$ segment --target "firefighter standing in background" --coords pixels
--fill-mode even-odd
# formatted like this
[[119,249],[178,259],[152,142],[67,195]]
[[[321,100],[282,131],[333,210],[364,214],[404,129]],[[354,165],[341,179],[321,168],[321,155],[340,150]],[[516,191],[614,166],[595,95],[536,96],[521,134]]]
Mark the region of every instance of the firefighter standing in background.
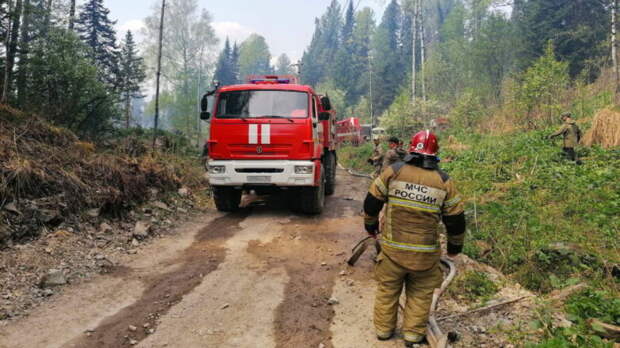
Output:
[[[375,274],[378,285],[374,310],[374,323],[378,339],[386,340],[392,337],[396,328],[399,300],[404,284],[406,296],[402,331],[406,346],[410,347],[424,339],[434,289],[440,286],[443,279],[439,264],[441,254],[439,241],[438,226],[441,221],[445,224],[447,232],[447,252],[449,257],[454,257],[462,251],[465,234],[465,219],[462,200],[454,184],[446,173],[439,169],[437,156],[438,146],[436,136],[428,131],[418,132],[413,138],[410,147],[410,153],[403,162],[398,162],[387,168],[372,183],[364,203],[366,232],[375,237],[381,230],[382,251],[377,258]],[[384,205],[387,205],[386,217],[379,230],[378,216]]]
[[368,159],[368,163],[374,166],[375,170],[372,177],[376,177],[380,174],[383,164],[384,153],[382,147],[381,149],[380,138],[376,138],[372,141],[374,141],[374,146],[372,156]]
[[577,159],[575,148],[579,143],[581,139],[581,131],[572,118],[570,113],[565,113],[560,117],[564,123],[560,129],[556,132],[550,135],[549,139],[562,135],[563,137],[563,150],[565,155],[572,161],[574,161],[579,164],[582,162]]
[[390,137],[388,141],[389,150],[386,153],[384,157],[384,161],[382,169],[384,169],[389,166],[395,163],[403,160],[407,154],[401,147],[401,143],[399,139],[395,137]]

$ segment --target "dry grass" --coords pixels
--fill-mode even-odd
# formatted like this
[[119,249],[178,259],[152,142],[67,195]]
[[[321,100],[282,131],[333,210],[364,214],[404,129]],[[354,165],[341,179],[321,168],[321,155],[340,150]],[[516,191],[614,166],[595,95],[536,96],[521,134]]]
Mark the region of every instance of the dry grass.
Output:
[[[97,150],[94,144],[80,141],[74,134],[62,128],[55,127],[38,118],[4,106],[0,106],[0,219],[9,222],[11,238],[15,240],[36,236],[39,230],[45,227],[45,222],[38,218],[38,212],[42,209],[54,210],[63,218],[78,214],[86,209],[99,208],[103,214],[118,214],[127,208],[148,198],[152,187],[162,192],[175,190],[187,181],[189,186],[205,185],[195,169],[190,171],[190,162],[164,155],[154,157],[139,149],[138,153],[122,150],[126,148],[121,145],[121,151],[103,152]],[[2,208],[12,202],[23,214],[13,214]],[[3,241],[0,235],[0,246]]]
[[607,108],[602,110],[596,114],[592,122],[592,126],[588,132],[585,135],[582,141],[585,146],[599,145],[604,148],[620,147],[620,112],[617,110]]

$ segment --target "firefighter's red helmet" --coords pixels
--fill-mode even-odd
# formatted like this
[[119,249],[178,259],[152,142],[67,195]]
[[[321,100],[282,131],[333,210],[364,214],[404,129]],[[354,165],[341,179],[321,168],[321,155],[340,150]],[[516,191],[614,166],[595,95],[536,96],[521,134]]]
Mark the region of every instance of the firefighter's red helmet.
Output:
[[428,130],[424,130],[426,131],[421,131],[414,135],[411,140],[409,152],[412,153],[416,153],[425,155],[436,156],[438,152],[439,148],[437,137],[432,133]]

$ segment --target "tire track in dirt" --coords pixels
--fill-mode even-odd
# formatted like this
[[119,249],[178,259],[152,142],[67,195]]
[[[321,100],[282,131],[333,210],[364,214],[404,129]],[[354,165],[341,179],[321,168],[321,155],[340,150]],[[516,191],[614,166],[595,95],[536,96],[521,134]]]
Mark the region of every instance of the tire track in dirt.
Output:
[[[96,347],[103,348],[107,347],[114,348],[128,344],[130,340],[135,340],[134,344],[143,340],[148,334],[148,330],[155,330],[158,324],[158,318],[166,314],[170,308],[181,301],[183,297],[200,284],[205,276],[215,270],[222,263],[226,256],[226,250],[223,246],[224,242],[240,229],[239,224],[249,215],[249,209],[239,213],[227,215],[214,220],[197,234],[193,243],[172,263],[179,266],[168,272],[141,279],[146,288],[139,300],[115,314],[103,320],[90,336],[83,336],[63,345],[67,347],[81,347],[85,348]],[[129,330],[130,324],[138,328],[133,332]],[[133,273],[129,272],[123,275],[130,278]],[[148,323],[148,328],[142,325]]]
[[[358,226],[361,220],[357,214],[361,206],[361,201],[352,199],[348,192],[328,199],[324,215],[316,217],[295,217],[284,228],[282,236],[265,245],[261,245],[251,242],[248,247],[248,251],[272,267],[285,267],[289,280],[284,291],[284,299],[276,309],[275,320],[273,324],[277,348],[304,347],[318,347],[321,343],[328,347],[332,347],[330,326],[335,315],[335,308],[327,302],[332,295],[332,291],[340,272],[345,266],[346,252],[355,239],[360,237]],[[291,243],[292,239],[300,242]]]

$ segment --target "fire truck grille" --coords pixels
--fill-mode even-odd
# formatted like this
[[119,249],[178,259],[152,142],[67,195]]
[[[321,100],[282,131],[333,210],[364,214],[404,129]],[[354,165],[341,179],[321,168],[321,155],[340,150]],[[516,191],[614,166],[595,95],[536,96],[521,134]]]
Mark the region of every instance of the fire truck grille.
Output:
[[234,170],[238,173],[281,173],[285,170],[281,168],[238,168]]
[[[261,144],[257,145],[235,145],[229,146],[229,151],[230,149],[232,155],[241,156],[254,156],[258,155],[265,156],[270,156],[287,157],[290,153],[292,149],[292,146],[288,144]],[[257,148],[260,147],[260,150]]]

